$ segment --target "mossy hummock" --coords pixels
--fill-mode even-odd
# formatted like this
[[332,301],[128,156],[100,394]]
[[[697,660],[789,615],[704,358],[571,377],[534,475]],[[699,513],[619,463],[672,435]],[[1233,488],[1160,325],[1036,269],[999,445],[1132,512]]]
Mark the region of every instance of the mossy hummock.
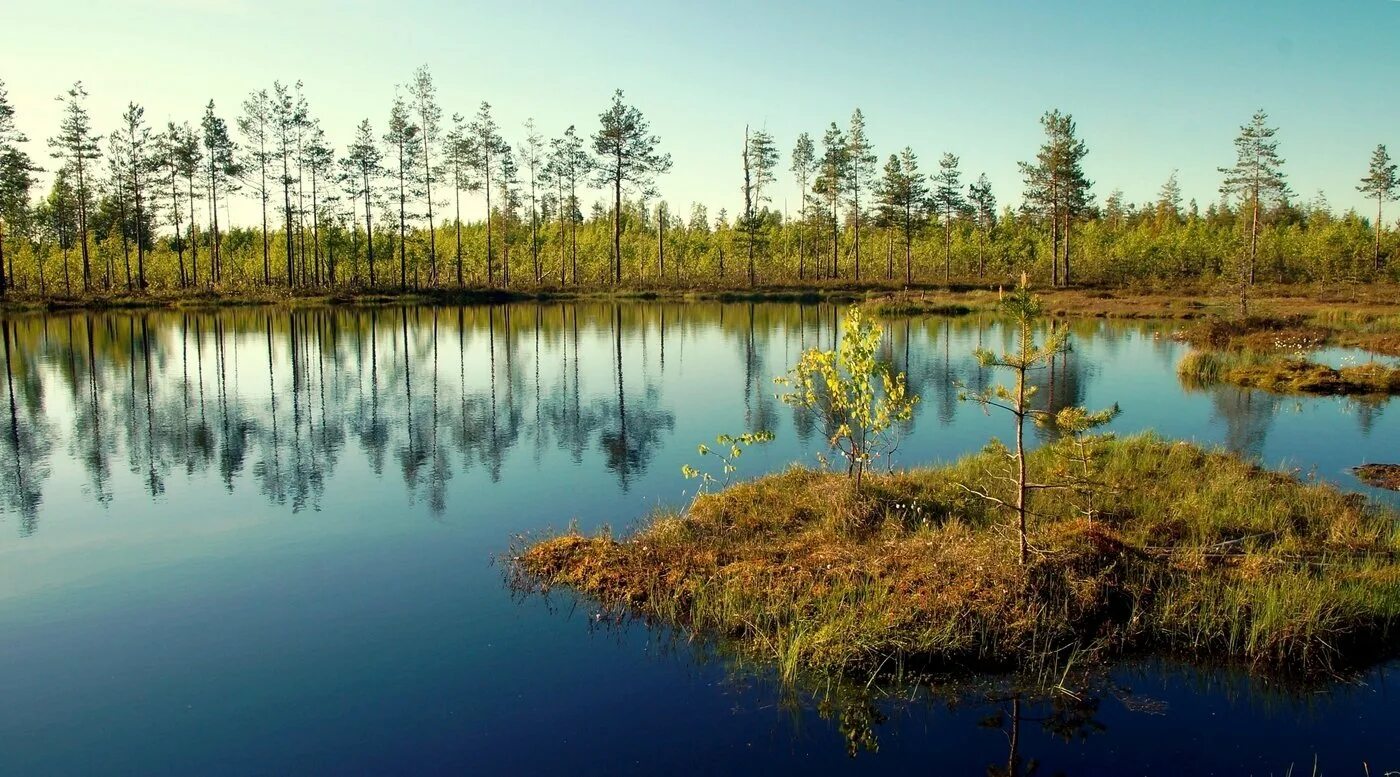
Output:
[[[1041,670],[1073,660],[1150,652],[1244,661],[1261,668],[1306,673],[1331,671],[1392,652],[1400,623],[1400,544],[1396,513],[1330,487],[1264,469],[1234,455],[1139,435],[1102,445],[1092,512],[1072,492],[1044,491],[1033,502],[1030,563],[1021,565],[1008,515],[968,489],[1008,497],[1002,453],[989,450],[947,466],[873,476],[858,494],[842,475],[797,468],[698,497],[684,513],[657,514],[625,539],[571,533],[539,540],[514,556],[513,570],[532,585],[574,588],[616,614],[629,613],[731,644],[753,658],[775,661],[786,678],[801,672],[867,673],[916,668],[996,667]],[[1032,453],[1027,462],[1036,477],[1049,483],[1063,464],[1062,451],[1052,444]]]

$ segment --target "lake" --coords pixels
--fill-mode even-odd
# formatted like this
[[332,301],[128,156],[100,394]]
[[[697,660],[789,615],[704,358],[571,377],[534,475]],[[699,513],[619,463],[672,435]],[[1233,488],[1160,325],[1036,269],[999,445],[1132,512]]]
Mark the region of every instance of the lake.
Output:
[[[717,434],[772,429],[777,439],[743,455],[738,478],[817,460],[822,432],[775,398],[774,382],[806,347],[832,347],[841,311],[833,305],[635,302],[424,308],[279,308],[18,315],[0,319],[6,344],[0,518],[0,774],[838,773],[916,770],[955,774],[1283,774],[1290,768],[1359,775],[1400,769],[1400,690],[1384,668],[1302,693],[1236,672],[1151,661],[1116,667],[1094,691],[1052,702],[983,692],[952,698],[916,688],[835,701],[814,689],[779,688],[758,668],[737,669],[712,650],[642,626],[611,628],[569,595],[519,596],[507,587],[501,562],[516,537],[569,527],[625,529],[657,507],[683,505],[697,484],[680,477],[683,464],[706,465],[694,448]],[[1185,347],[1171,339],[1171,323],[1073,321],[1073,350],[1037,378],[1048,405],[1122,406],[1113,428],[1216,444],[1395,504],[1395,496],[1357,483],[1350,466],[1399,459],[1400,420],[1385,401],[1286,397],[1228,387],[1184,389],[1174,371]],[[971,350],[1008,345],[1010,332],[989,316],[889,320],[885,352],[923,398],[893,463],[906,466],[956,458],[1012,431],[1009,420],[958,400],[958,390],[1001,378],[978,369]]]

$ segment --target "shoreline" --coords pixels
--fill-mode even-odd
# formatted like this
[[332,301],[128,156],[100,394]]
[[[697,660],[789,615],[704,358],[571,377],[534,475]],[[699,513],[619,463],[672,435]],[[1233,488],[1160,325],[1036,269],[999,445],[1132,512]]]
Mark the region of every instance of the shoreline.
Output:
[[[382,289],[309,290],[286,293],[265,290],[202,292],[164,291],[142,294],[121,293],[47,297],[14,295],[0,301],[0,313],[216,308],[273,305],[294,307],[419,305],[442,306],[544,302],[703,302],[864,303],[880,316],[953,315],[996,310],[999,298],[998,284],[961,284],[906,287],[878,282],[744,286],[638,286],[540,287],[517,289],[466,288],[460,289]],[[1233,314],[1238,302],[1233,289],[1203,286],[1172,289],[1088,286],[1039,289],[1049,317],[1128,318],[1186,320]],[[1250,306],[1259,312],[1299,315],[1323,313],[1365,317],[1400,315],[1400,284],[1358,284],[1349,286],[1275,285],[1257,287]]]

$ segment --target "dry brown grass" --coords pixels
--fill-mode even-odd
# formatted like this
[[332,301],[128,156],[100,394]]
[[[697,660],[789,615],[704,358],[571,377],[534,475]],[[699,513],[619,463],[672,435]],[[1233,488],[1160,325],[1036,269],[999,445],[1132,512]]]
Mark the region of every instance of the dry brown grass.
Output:
[[1400,491],[1400,465],[1372,463],[1355,467],[1352,471],[1360,480],[1374,487]]

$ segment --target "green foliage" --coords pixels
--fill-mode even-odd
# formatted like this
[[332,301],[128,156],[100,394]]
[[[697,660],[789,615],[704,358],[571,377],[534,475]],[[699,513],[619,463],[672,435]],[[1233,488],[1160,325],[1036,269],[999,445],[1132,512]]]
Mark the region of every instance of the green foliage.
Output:
[[919,396],[907,393],[905,375],[894,371],[877,357],[883,328],[864,321],[859,307],[853,306],[848,309],[843,322],[843,336],[837,350],[808,349],[787,377],[776,378],[778,384],[790,387],[792,391],[778,396],[787,404],[814,412],[827,430],[828,442],[848,463],[848,471],[859,490],[864,470],[878,459],[892,454],[899,442],[901,424],[911,419]]
[[[702,456],[714,456],[720,461],[723,477],[722,485],[728,485],[731,475],[737,471],[737,463],[746,448],[772,441],[775,436],[771,431],[762,430],[738,435],[721,434],[716,437],[716,449],[702,443],[697,446],[698,453]],[[710,485],[720,481],[707,471],[702,471],[688,464],[682,466],[682,474],[687,479],[700,478],[700,491],[704,490]]]
[[[895,244],[903,245],[903,284],[959,283],[1004,284],[1023,274],[1053,280],[1068,277],[1072,230],[1074,281],[1096,285],[1209,286],[1250,276],[1266,282],[1335,284],[1400,279],[1400,263],[1385,261],[1400,250],[1400,236],[1384,229],[1383,206],[1395,194],[1395,166],[1381,145],[1358,189],[1374,200],[1375,213],[1333,212],[1322,200],[1295,204],[1283,184],[1274,133],[1262,113],[1241,131],[1237,164],[1225,170],[1226,200],[1203,208],[1184,202],[1174,175],[1152,201],[1134,204],[1117,193],[1097,208],[1081,164],[1088,150],[1071,116],[1052,110],[1041,118],[1046,140],[1025,172],[1025,202],[999,207],[984,176],[963,190],[955,156],[945,155],[931,186],[911,147],[889,157],[877,181],[863,115],[856,111],[844,128],[833,122],[819,139],[803,132],[789,157],[800,200],[792,211],[772,207],[778,138],[752,133],[745,207],[731,219],[655,217],[684,212],[679,203],[655,202],[655,178],[671,166],[640,112],[615,95],[591,142],[574,130],[548,142],[549,159],[526,158],[549,193],[523,203],[512,148],[484,103],[472,122],[458,115],[439,142],[440,113],[429,74],[421,68],[392,113],[383,139],[362,122],[332,164],[331,152],[296,83],[252,92],[239,114],[240,149],[212,110],[195,127],[192,153],[183,153],[187,133],[174,130],[155,139],[162,173],[159,196],[145,196],[146,183],[132,181],[131,128],[118,129],[120,184],[98,192],[96,166],[101,154],[80,82],[64,95],[61,123],[49,145],[58,161],[51,184],[65,190],[33,198],[33,173],[9,108],[0,108],[0,253],[8,266],[0,278],[24,297],[115,290],[107,259],[124,256],[121,239],[137,245],[136,269],[154,293],[197,286],[231,294],[274,285],[311,290],[372,290],[393,283],[414,288],[583,286],[624,283],[634,287],[733,288],[741,279],[777,285],[855,280],[861,243],[888,246],[884,283],[897,281]],[[448,177],[454,190],[484,192],[487,208],[439,221],[433,182]],[[255,225],[214,224],[233,201],[247,197],[263,212]],[[69,250],[82,256],[81,283],[53,283],[69,263]],[[439,245],[453,243],[453,272],[439,273]],[[589,184],[606,187],[604,201],[585,204]],[[142,191],[140,225],[132,225],[136,188]],[[384,257],[397,258],[398,272],[382,272]],[[873,220],[861,215],[872,195],[877,209]],[[747,250],[752,263],[747,273],[736,253]],[[112,207],[95,220],[104,195]],[[931,211],[939,214],[940,228],[929,229]]]
[[[1068,408],[1055,415],[1031,405],[1038,388],[1028,381],[1029,373],[1047,368],[1057,356],[1069,348],[1068,329],[1054,326],[1038,346],[1033,328],[1043,313],[1043,305],[1023,277],[1020,286],[1002,300],[1002,310],[1016,326],[1016,349],[999,354],[987,349],[978,349],[975,354],[981,368],[1007,368],[1016,378],[1012,386],[997,384],[977,392],[960,389],[960,400],[978,402],[986,410],[994,407],[1010,412],[1015,422],[1015,449],[995,446],[1012,470],[1005,478],[1016,485],[1014,503],[1003,500],[980,488],[963,486],[971,494],[1015,512],[1021,564],[1028,564],[1030,551],[1028,517],[1032,513],[1029,504],[1030,492],[1052,488],[1071,488],[1084,493],[1091,516],[1093,512],[1093,486],[1091,466],[1097,441],[1081,437],[1089,430],[1108,423],[1118,414],[1118,406],[1094,414],[1079,408]],[[1074,442],[1071,460],[1081,465],[1073,483],[1055,482],[1035,483],[1028,480],[1023,426],[1028,418],[1039,424],[1060,428]]]
[[1100,492],[1113,487],[1098,475],[1109,444],[1115,437],[1110,433],[1091,434],[1092,431],[1109,423],[1121,413],[1116,402],[1112,407],[1091,413],[1080,406],[1065,407],[1053,416],[1040,420],[1041,425],[1051,428],[1063,436],[1054,444],[1058,458],[1051,472],[1049,482],[1065,485],[1074,496],[1075,507],[1089,520],[1094,520],[1098,514],[1096,506]]

